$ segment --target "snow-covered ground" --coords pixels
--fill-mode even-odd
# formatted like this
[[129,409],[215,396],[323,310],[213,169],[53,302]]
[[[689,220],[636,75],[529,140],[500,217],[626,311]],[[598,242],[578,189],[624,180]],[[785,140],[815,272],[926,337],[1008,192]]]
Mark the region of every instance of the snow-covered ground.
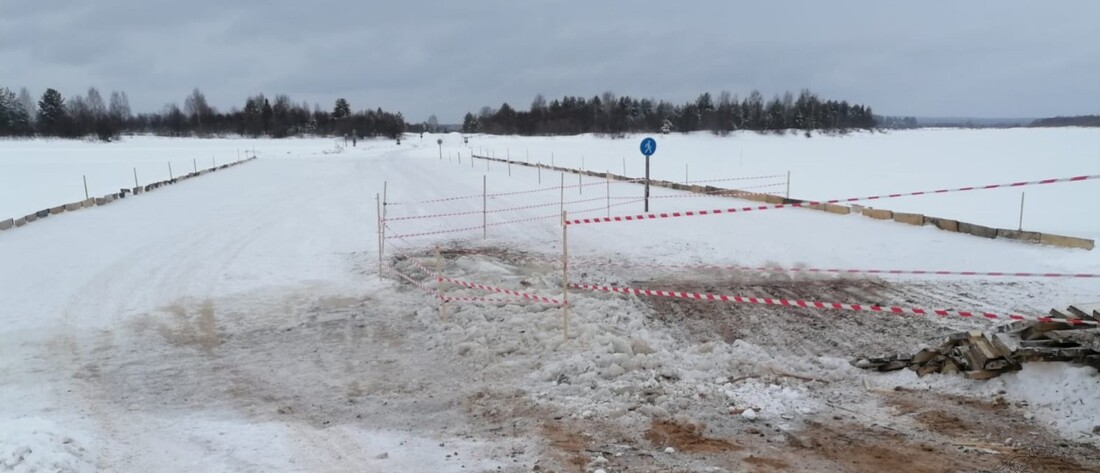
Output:
[[[856,197],[1082,175],[1100,174],[1100,130],[1093,128],[1060,128],[1056,129],[994,129],[982,130],[926,129],[880,133],[855,133],[845,136],[762,135],[755,133],[740,133],[724,138],[704,133],[657,135],[657,152],[651,159],[651,177],[681,183],[684,179],[695,180],[791,174],[790,197],[811,200]],[[891,199],[870,204],[895,211],[919,213],[1015,230],[1019,223],[1021,191],[1025,192],[1023,229],[1100,239],[1100,221],[1094,218],[1093,209],[1075,203],[1100,200],[1100,186],[1084,184]],[[583,165],[590,170],[622,174],[624,157],[628,176],[644,176],[644,160],[637,149],[642,135],[613,140],[586,135],[543,139],[486,136],[473,139],[470,145],[476,152],[515,159],[579,168]],[[757,181],[713,183],[720,187],[786,182],[786,177]],[[783,195],[785,184],[759,190]],[[677,209],[691,208],[687,202],[668,202]]]
[[[388,256],[406,252],[432,265],[431,247],[473,250],[474,254],[447,259],[445,271],[456,278],[560,297],[561,226],[557,223],[560,175],[519,166],[471,162],[458,134],[449,134],[440,152],[435,136],[409,137],[401,145],[377,139],[337,152],[334,140],[192,140],[133,137],[116,144],[0,141],[0,180],[30,189],[71,180],[66,163],[101,162],[106,174],[172,159],[254,148],[260,160],[106,206],[67,213],[0,234],[0,466],[17,471],[497,471],[527,471],[540,456],[536,442],[517,438],[531,419],[572,419],[623,423],[688,415],[696,398],[759,409],[761,418],[789,430],[833,402],[860,402],[861,391],[816,392],[791,379],[734,381],[740,375],[795,372],[845,386],[878,383],[986,395],[993,385],[1013,399],[1029,400],[1035,416],[1069,439],[1087,440],[1100,408],[1084,387],[1097,380],[1094,370],[1062,367],[1053,372],[1029,370],[994,383],[873,376],[846,365],[847,352],[794,354],[783,346],[685,341],[674,327],[650,320],[651,307],[636,299],[573,293],[573,339],[562,341],[559,308],[513,304],[498,306],[457,305],[440,321],[434,300],[378,270],[375,194],[388,193]],[[1034,246],[799,209],[772,212],[571,227],[568,240],[574,280],[598,283],[671,279],[673,272],[623,268],[623,263],[784,265],[1100,273],[1100,252]],[[694,149],[690,170],[702,178],[793,171],[792,196],[810,199],[1097,172],[1096,134],[1084,130],[939,131],[837,138],[672,136],[660,140],[654,175],[676,180],[676,167],[660,160]],[[952,284],[911,295],[914,303],[943,303],[955,308],[1036,314],[1100,296],[1095,280],[1028,281],[1011,286],[937,278]],[[469,147],[495,147],[497,155],[555,150],[555,164],[618,167],[637,142],[586,137],[521,139],[474,136]],[[951,330],[989,325],[980,321],[936,320],[915,324],[892,318],[881,339],[867,345],[912,351]],[[1100,235],[1094,216],[1100,184],[1088,182],[1050,187],[1049,192],[1078,196],[1050,211],[1076,215],[1075,227],[1035,228],[1078,235]],[[1008,160],[1012,165],[984,166],[956,163],[954,174],[890,160],[871,165],[873,153],[911,158],[965,144],[981,163]],[[605,214],[606,197],[640,196],[640,185],[598,183],[565,191],[570,214]],[[3,190],[3,208],[14,216],[83,197],[82,184],[72,193]],[[727,198],[656,199],[661,210],[721,207]],[[490,194],[548,190],[491,197],[488,209],[529,208],[489,214],[488,240],[481,239],[483,175]],[[1040,141],[1075,157],[1037,161],[1032,152]],[[760,309],[750,316],[799,323],[789,312]],[[825,325],[852,315],[809,313]],[[397,220],[409,216],[468,212],[448,218]],[[467,227],[471,230],[416,237],[403,235]],[[456,196],[474,197],[421,205],[413,202]],[[94,194],[126,186],[125,176]],[[416,268],[398,260],[396,269],[414,275]],[[957,204],[978,216],[983,204]],[[632,403],[659,391],[641,410]],[[1065,373],[1068,385],[1044,382]],[[451,287],[450,295],[481,295]],[[1068,395],[1067,403],[1038,401]],[[908,303],[883,294],[884,303]],[[522,257],[493,256],[502,250]]]

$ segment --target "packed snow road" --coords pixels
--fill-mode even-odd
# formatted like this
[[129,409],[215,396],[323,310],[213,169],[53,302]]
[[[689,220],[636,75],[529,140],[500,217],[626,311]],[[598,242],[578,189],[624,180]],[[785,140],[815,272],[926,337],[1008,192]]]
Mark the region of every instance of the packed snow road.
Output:
[[[843,332],[830,330],[827,342],[800,347],[775,324],[801,324],[807,315],[821,325],[838,316],[862,336],[876,336],[875,317],[724,308],[722,318],[751,314],[751,323],[771,327],[763,336],[735,326],[710,330],[683,309],[613,296],[573,293],[573,338],[561,340],[559,308],[543,305],[455,305],[441,321],[433,299],[388,272],[379,278],[375,195],[387,190],[391,237],[474,227],[467,231],[391,239],[384,262],[431,284],[408,259],[438,265],[431,247],[444,246],[443,270],[456,278],[560,297],[561,228],[556,217],[562,198],[568,211],[606,213],[606,197],[638,197],[640,186],[597,182],[559,192],[560,175],[469,160],[457,136],[447,136],[441,159],[433,138],[396,144],[372,140],[337,153],[331,140],[269,141],[256,146],[260,160],[108,206],[59,215],[0,235],[0,465],[21,472],[37,468],[83,471],[529,471],[536,463],[570,471],[605,462],[638,467],[704,469],[713,465],[697,457],[658,456],[680,427],[704,418],[711,426],[691,433],[724,436],[751,447],[744,435],[758,424],[734,425],[724,406],[757,407],[770,435],[840,428],[814,424],[861,403],[879,403],[863,412],[887,416],[890,403],[859,387],[879,383],[982,395],[995,388],[1031,401],[1035,415],[1058,433],[1077,442],[1097,417],[1088,405],[1066,407],[1051,391],[1024,386],[1027,376],[988,386],[948,380],[931,384],[898,375],[879,382],[847,365]],[[685,288],[727,284],[720,275],[677,276],[622,268],[623,263],[666,264],[719,263],[757,265],[1100,272],[1097,252],[1043,248],[797,209],[768,213],[573,227],[569,237],[575,280],[596,283],[647,281]],[[1096,295],[1096,282],[1053,280],[1013,285],[955,280],[942,286],[874,283],[874,293],[847,293],[865,303],[941,302],[959,308],[1035,314]],[[914,336],[898,352],[977,321],[930,320],[908,326],[892,319],[888,331],[864,346],[891,346],[895,337]],[[783,285],[742,280],[729,290],[785,290],[812,297],[795,279]],[[661,200],[664,209],[720,207],[727,199]],[[744,451],[703,442],[723,461],[741,461]],[[525,209],[481,215],[483,174],[490,193],[489,210]],[[808,460],[836,469],[845,457],[823,454]],[[965,458],[954,464],[997,466],[995,459]],[[396,219],[438,213],[463,213],[446,219]],[[817,296],[841,297],[849,287],[842,284]],[[796,452],[779,461],[803,467]],[[451,287],[451,296],[485,296]],[[482,218],[488,218],[488,240],[480,239]],[[412,204],[457,196],[468,199]]]

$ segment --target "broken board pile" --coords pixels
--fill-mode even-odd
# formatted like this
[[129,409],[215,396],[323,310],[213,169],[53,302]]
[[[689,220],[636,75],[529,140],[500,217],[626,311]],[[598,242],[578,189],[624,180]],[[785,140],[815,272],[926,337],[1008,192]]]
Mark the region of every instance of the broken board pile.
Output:
[[[939,347],[927,348],[911,356],[895,355],[860,359],[853,362],[856,367],[879,371],[892,371],[908,368],[923,376],[932,373],[952,374],[961,373],[969,379],[990,379],[1007,372],[1018,371],[1024,362],[1039,361],[1054,361],[1084,364],[1100,370],[1100,329],[1095,322],[1100,322],[1100,304],[1077,304],[1069,307],[1066,311],[1051,310],[1053,320],[1046,322],[1018,321],[997,327],[993,332],[971,331],[952,334]],[[1081,324],[1064,321],[1072,319],[1094,323]]]

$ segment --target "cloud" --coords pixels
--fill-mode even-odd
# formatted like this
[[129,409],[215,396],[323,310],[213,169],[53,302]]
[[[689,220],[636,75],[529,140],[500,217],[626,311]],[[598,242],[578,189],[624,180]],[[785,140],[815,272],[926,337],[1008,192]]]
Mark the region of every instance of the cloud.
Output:
[[822,95],[869,104],[878,112],[909,115],[1038,116],[1095,112],[1100,96],[1099,2],[1053,3],[1022,0],[906,3],[873,1],[823,2],[809,0],[744,4],[726,1],[666,2],[483,1],[358,2],[269,0],[218,1],[6,0],[0,5],[0,63],[5,64],[4,85],[41,91],[52,86],[71,96],[90,87],[128,91],[135,110],[155,111],[168,102],[180,102],[196,86],[220,109],[239,107],[250,93],[285,94],[329,108],[336,97],[347,97],[356,108],[377,107],[403,111],[409,120],[422,120],[435,113],[445,122],[459,122],[463,113],[506,102],[524,109],[535,94],[592,96],[610,89],[618,94],[686,101],[702,92],[727,90],[743,96],[756,88],[767,96],[808,87]]

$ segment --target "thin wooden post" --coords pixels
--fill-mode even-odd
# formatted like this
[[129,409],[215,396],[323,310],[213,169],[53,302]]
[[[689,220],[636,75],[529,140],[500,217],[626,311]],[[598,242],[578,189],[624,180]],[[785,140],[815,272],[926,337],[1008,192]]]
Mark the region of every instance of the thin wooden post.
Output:
[[787,176],[785,198],[788,199],[790,198],[790,180],[791,174],[788,170],[787,175]]
[[379,280],[382,280],[383,268],[383,236],[382,231],[383,227],[382,218],[382,207],[380,195],[376,193],[376,206],[377,210],[376,219],[377,229],[376,233],[378,238],[377,246],[378,254],[378,272]]
[[562,211],[562,247],[563,251],[562,258],[563,283],[562,284],[563,294],[562,299],[562,308],[563,338],[567,340],[569,337],[569,303],[568,299],[569,293],[568,264],[568,255],[567,232],[568,228],[567,221],[567,212]]
[[85,199],[89,199],[89,193],[87,183],[86,175],[83,175],[83,182],[85,195]]
[[437,267],[437,290],[440,301],[439,311],[441,320],[445,322],[447,319],[447,300],[445,296],[445,283],[442,277],[444,270],[444,261],[438,244],[435,248]]
[[197,159],[195,158],[193,158],[193,164],[194,172],[197,173]]
[[626,165],[626,159],[624,156],[622,159],[623,174],[622,174],[624,178],[627,176]]
[[512,176],[511,167],[511,163],[510,158],[507,162],[507,166],[509,178],[510,177]]
[[583,195],[583,183],[582,178],[583,180],[583,174],[578,173],[578,187],[579,195]]
[[610,217],[610,205],[611,201],[610,190],[610,183],[611,179],[609,170],[605,173],[606,185],[606,195],[607,197],[606,201],[607,217]]
[[133,170],[134,179],[135,187],[139,187],[138,179],[136,170],[136,166]]
[[487,239],[487,176],[483,174],[483,239]]
[[561,174],[560,195],[560,210],[564,215],[564,182],[565,176],[564,178],[564,173]]
[[1019,219],[1018,231],[1022,231],[1022,225],[1024,209],[1025,197],[1025,192],[1021,192],[1020,206]]
[[168,167],[170,176],[170,180],[174,179],[173,171],[172,168],[170,160],[168,163]]
[[213,155],[212,158],[212,169],[216,168],[217,167],[216,163],[216,159]]
[[388,212],[387,207],[388,181],[384,181],[384,187],[381,199],[380,222],[379,226],[380,228],[380,257],[384,254],[386,230],[386,221]]
[[554,153],[552,151],[551,156],[551,166],[554,167],[555,165],[554,157]]
[[689,173],[688,171],[689,167],[687,163],[685,163],[685,177],[684,184],[687,185],[689,184]]

